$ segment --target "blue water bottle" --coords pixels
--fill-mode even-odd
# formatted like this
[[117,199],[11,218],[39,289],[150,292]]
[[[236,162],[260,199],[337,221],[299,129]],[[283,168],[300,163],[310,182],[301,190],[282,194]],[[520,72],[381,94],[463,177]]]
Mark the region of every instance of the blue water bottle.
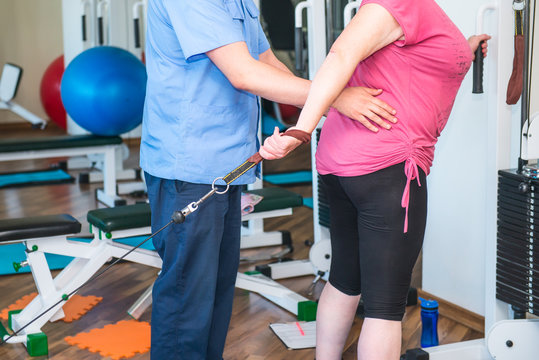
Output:
[[421,305],[422,334],[421,337],[421,347],[425,348],[427,347],[436,346],[439,344],[437,328],[438,314],[438,302],[434,300],[426,300],[420,297]]

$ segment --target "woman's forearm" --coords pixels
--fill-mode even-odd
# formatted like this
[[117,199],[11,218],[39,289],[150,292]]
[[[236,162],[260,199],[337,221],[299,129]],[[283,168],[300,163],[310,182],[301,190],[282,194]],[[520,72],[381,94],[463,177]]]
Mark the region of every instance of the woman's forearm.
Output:
[[297,128],[311,133],[316,127],[320,119],[326,110],[335,100],[342,91],[352,75],[358,63],[385,46],[403,37],[403,32],[400,26],[389,12],[379,4],[367,4],[360,9],[354,18],[334,43],[330,52],[314,78],[307,100],[298,120]]
[[321,118],[343,90],[354,71],[355,65],[348,60],[346,54],[340,52],[330,51],[316,75],[313,81],[306,101],[295,128],[311,133],[316,127]]

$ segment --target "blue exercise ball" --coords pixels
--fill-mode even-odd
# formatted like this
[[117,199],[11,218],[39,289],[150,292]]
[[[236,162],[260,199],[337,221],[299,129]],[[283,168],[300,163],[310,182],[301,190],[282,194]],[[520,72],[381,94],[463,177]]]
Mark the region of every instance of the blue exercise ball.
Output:
[[139,125],[142,119],[147,77],[144,64],[135,56],[124,49],[108,46],[101,46],[88,49],[74,58],[65,70],[61,83],[61,98],[67,113],[81,127],[94,134],[104,136],[114,136],[130,131]]

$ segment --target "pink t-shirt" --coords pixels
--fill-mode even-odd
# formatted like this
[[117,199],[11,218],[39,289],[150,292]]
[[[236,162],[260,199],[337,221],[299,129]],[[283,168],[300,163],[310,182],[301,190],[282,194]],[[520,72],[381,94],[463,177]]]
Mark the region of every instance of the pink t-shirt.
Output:
[[405,169],[408,180],[401,204],[408,209],[409,182],[417,177],[418,167],[428,174],[433,161],[435,144],[448,119],[459,87],[471,64],[472,53],[467,40],[434,0],[363,0],[362,6],[372,3],[381,5],[392,14],[404,32],[404,40],[390,44],[359,63],[347,86],[360,86],[384,89],[378,97],[395,108],[398,121],[390,130],[381,129],[375,134],[359,123],[331,109],[323,126],[316,154],[316,165],[319,173],[343,176],[355,176],[367,174],[406,161]]

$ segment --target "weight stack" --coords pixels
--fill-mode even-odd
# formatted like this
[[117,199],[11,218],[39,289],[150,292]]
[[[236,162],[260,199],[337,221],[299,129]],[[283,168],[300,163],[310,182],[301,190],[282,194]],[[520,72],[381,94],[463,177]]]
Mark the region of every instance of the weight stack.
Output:
[[539,239],[539,218],[539,181],[537,177],[537,169],[525,168],[521,175],[514,170],[502,170],[498,172],[497,245],[496,276],[496,298],[529,313],[535,314],[539,313]]

